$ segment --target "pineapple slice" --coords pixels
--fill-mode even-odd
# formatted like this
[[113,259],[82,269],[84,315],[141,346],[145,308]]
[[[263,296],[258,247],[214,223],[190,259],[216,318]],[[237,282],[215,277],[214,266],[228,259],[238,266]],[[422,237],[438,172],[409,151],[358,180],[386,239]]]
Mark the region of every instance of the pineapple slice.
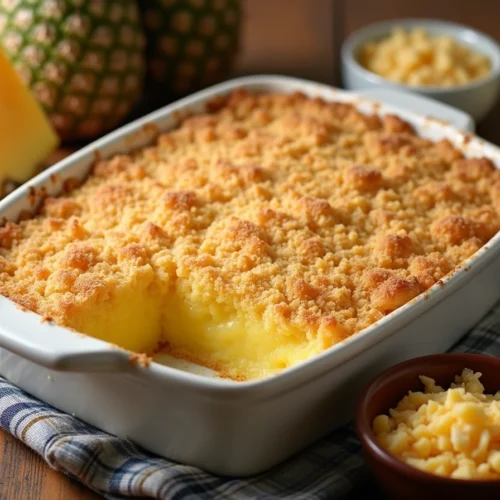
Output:
[[0,195],[4,181],[9,180],[23,183],[36,173],[37,165],[59,144],[59,139],[44,114],[41,108],[29,91],[22,83],[16,72],[0,49],[0,113]]

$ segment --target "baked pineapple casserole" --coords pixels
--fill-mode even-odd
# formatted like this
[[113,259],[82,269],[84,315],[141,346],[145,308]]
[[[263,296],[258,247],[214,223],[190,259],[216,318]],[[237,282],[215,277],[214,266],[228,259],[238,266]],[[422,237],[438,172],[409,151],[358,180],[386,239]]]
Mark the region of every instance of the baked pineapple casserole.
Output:
[[178,129],[160,134],[156,144],[133,154],[96,162],[87,181],[56,198],[46,197],[37,216],[0,227],[0,293],[49,320],[140,353],[155,353],[161,347],[175,356],[212,367],[224,376],[242,380],[267,376],[321,352],[369,326],[425,291],[484,245],[500,228],[500,173],[487,158],[466,159],[447,140],[435,143],[415,135],[410,125],[395,116],[362,115],[350,104],[312,99],[299,94],[251,94],[239,91],[213,105],[210,112],[183,120]]

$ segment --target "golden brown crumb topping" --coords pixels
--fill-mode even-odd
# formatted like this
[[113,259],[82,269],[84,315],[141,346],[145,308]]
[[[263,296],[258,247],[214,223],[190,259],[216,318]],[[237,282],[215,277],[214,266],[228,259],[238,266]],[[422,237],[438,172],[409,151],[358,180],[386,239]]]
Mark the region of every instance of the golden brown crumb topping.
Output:
[[348,104],[326,102],[301,95],[251,94],[236,91],[210,113],[185,119],[177,129],[160,135],[156,144],[129,156],[122,155],[94,164],[93,173],[84,184],[58,198],[46,198],[37,217],[0,227],[0,293],[26,307],[65,325],[79,307],[107,302],[121,288],[146,278],[162,291],[181,287],[202,304],[214,303],[231,311],[242,311],[261,320],[298,327],[309,338],[323,338],[325,348],[366,327],[423,292],[464,261],[497,232],[500,226],[500,174],[486,158],[467,159],[446,140],[436,143],[416,135],[409,124],[394,116],[365,116]]

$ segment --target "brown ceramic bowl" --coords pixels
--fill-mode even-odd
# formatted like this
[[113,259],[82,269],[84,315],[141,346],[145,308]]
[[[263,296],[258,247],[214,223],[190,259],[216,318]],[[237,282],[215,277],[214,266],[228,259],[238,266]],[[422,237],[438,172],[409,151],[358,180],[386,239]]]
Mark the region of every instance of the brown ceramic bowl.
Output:
[[492,500],[500,497],[500,480],[466,480],[446,478],[421,471],[392,456],[377,443],[371,427],[373,420],[378,414],[385,413],[396,405],[409,390],[418,391],[424,389],[417,376],[425,375],[435,379],[438,384],[445,388],[449,387],[455,375],[460,374],[465,367],[482,373],[481,381],[485,387],[487,393],[494,393],[500,389],[500,359],[486,355],[466,354],[457,353],[426,356],[413,359],[399,364],[382,373],[368,386],[359,399],[355,416],[356,431],[361,442],[365,457],[380,486],[390,499],[407,500],[415,499],[422,500],[438,499],[443,500],[480,500],[485,499]]

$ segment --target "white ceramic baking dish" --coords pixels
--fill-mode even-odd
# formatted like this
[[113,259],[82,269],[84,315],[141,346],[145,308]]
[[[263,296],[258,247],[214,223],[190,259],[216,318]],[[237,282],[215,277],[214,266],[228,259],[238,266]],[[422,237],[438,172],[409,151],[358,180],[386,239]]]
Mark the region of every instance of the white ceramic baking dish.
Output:
[[[33,395],[110,433],[128,437],[146,448],[163,456],[220,474],[237,476],[252,474],[267,469],[350,419],[354,401],[361,387],[375,375],[388,366],[412,357],[446,350],[491,307],[500,295],[500,244],[498,235],[458,271],[435,287],[377,323],[319,356],[268,379],[246,382],[236,382],[220,379],[208,370],[181,362],[165,361],[171,367],[154,362],[148,367],[130,364],[128,353],[108,344],[41,321],[39,316],[22,310],[4,297],[0,297],[0,373]],[[256,91],[302,92],[327,99],[355,102],[362,111],[395,112],[411,122],[422,135],[435,139],[446,137],[463,148],[468,155],[487,155],[500,165],[500,150],[441,121],[426,118],[400,108],[363,99],[357,95],[310,82],[290,78],[265,76],[243,78],[219,85],[178,102],[118,130],[67,158],[23,186],[0,202],[0,218],[15,219],[21,210],[33,208],[41,187],[56,194],[65,178],[85,176],[96,156],[105,157],[146,145],[152,141],[157,131],[171,128],[186,110],[199,111],[214,97],[238,88]],[[469,126],[468,118],[444,106],[421,100],[417,103],[422,112],[444,116],[462,126]]]

